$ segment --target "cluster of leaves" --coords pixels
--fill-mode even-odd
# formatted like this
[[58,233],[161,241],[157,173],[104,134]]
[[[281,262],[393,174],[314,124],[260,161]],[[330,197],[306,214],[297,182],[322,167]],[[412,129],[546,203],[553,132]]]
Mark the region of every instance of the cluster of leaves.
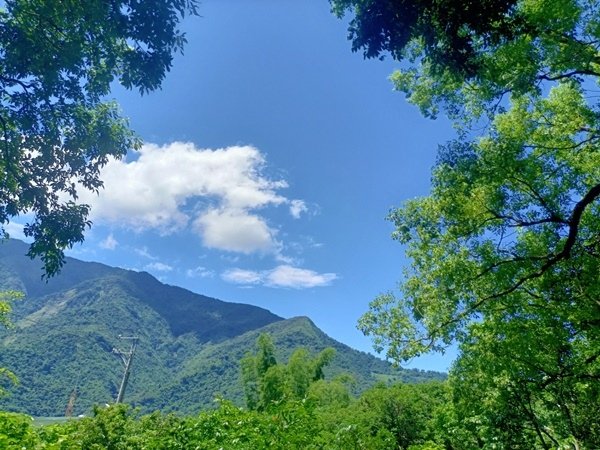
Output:
[[84,3],[77,1],[10,0],[3,3],[0,14],[0,233],[5,234],[2,226],[16,215],[33,212],[35,217],[25,228],[25,234],[35,239],[29,250],[30,256],[40,256],[45,264],[45,273],[51,276],[59,270],[64,261],[63,249],[83,240],[83,232],[88,225],[88,205],[77,204],[77,188],[97,190],[103,185],[98,177],[100,168],[112,157],[120,158],[141,144],[121,116],[115,103],[102,100],[110,91],[111,82],[117,80],[128,89],[136,88],[145,93],[157,89],[171,66],[173,53],[182,50],[186,38],[178,28],[179,21],[186,13],[196,14],[196,0],[105,1],[95,0]]
[[476,437],[472,447],[536,448],[577,447],[596,448],[600,446],[597,421],[600,386],[600,281],[600,118],[595,85],[600,79],[600,2],[593,0],[529,0],[498,2],[347,0],[330,1],[338,15],[350,10],[355,14],[349,28],[354,50],[363,49],[367,57],[389,53],[404,64],[392,77],[393,84],[429,118],[444,112],[457,124],[457,139],[441,148],[433,173],[431,195],[409,201],[388,216],[395,226],[393,237],[405,246],[412,263],[400,285],[400,295],[389,293],[378,297],[360,321],[361,330],[374,337],[376,347],[398,362],[432,350],[442,351],[450,343],[459,341],[461,353],[450,378],[458,407],[454,412]]
[[428,58],[435,68],[441,70],[449,68],[460,74],[470,74],[476,71],[479,65],[477,59],[481,47],[515,35],[521,31],[521,22],[514,12],[515,0],[487,0],[472,2],[420,0],[416,1],[404,0],[394,1],[372,0],[330,0],[334,13],[341,17],[348,11],[354,12],[348,29],[353,51],[361,50],[366,58],[382,57],[387,51],[396,59],[408,58],[415,51],[414,46],[425,50]]

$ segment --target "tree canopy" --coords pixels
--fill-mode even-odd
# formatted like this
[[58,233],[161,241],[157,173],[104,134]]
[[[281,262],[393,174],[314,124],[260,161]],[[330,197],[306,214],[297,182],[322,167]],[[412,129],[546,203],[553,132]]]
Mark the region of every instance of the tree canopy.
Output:
[[368,58],[381,57],[388,52],[397,60],[411,57],[416,47],[425,52],[427,59],[440,69],[449,68],[458,73],[472,75],[479,67],[478,57],[482,47],[493,45],[504,39],[511,39],[522,30],[522,23],[514,8],[516,0],[489,0],[466,2],[462,1],[402,0],[398,1],[376,0],[331,0],[333,12],[342,17],[348,10],[354,13],[348,29],[353,51],[362,50],[364,56]]
[[440,148],[429,195],[408,201],[388,214],[395,227],[393,238],[405,246],[411,261],[397,293],[391,292],[376,298],[360,322],[360,329],[374,337],[376,347],[398,362],[432,350],[443,351],[451,342],[458,341],[462,352],[453,370],[453,383],[463,424],[479,423],[489,431],[478,434],[509,448],[530,448],[528,438],[542,448],[563,445],[599,446],[593,417],[573,405],[597,404],[600,385],[600,305],[598,301],[600,258],[600,159],[598,148],[600,133],[597,88],[600,72],[600,4],[596,1],[558,0],[525,0],[517,2],[389,2],[381,0],[332,0],[333,10],[341,15],[352,10],[349,34],[354,50],[362,50],[367,57],[389,54],[403,63],[390,79],[429,118],[444,112],[457,125],[457,138]]
[[121,158],[129,151],[139,147],[140,141],[130,129],[115,103],[105,100],[113,82],[117,81],[129,89],[137,89],[144,94],[159,88],[172,63],[173,54],[183,49],[185,36],[178,26],[185,14],[197,14],[197,0],[87,1],[8,0],[0,11],[0,191],[0,233],[5,234],[4,226],[14,217],[23,214],[33,214],[33,219],[25,226],[24,234],[34,239],[29,251],[30,256],[40,256],[45,264],[45,273],[50,276],[58,272],[64,261],[63,249],[83,240],[84,229],[90,225],[88,218],[89,206],[77,203],[77,189],[82,188],[98,191],[103,183],[98,177],[100,168],[112,157]]

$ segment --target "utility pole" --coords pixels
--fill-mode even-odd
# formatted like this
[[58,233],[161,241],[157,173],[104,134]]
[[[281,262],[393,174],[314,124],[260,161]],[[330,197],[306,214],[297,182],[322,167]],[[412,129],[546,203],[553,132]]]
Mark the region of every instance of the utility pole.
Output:
[[131,369],[131,365],[139,337],[135,336],[123,336],[119,335],[118,338],[125,340],[130,340],[131,342],[130,350],[127,352],[120,350],[116,348],[113,348],[113,353],[118,354],[121,358],[124,365],[124,372],[123,376],[116,401],[116,403],[122,403],[125,391],[129,377]]
[[77,397],[77,385],[73,390],[69,398],[67,406],[65,412],[65,417],[72,417],[72,415],[74,408],[75,401]]

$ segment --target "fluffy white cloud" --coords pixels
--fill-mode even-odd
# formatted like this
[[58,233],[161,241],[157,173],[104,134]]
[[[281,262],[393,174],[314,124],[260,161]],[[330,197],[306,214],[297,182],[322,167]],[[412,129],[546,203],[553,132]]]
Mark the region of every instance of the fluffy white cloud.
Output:
[[282,265],[269,272],[266,278],[266,284],[272,286],[278,287],[301,288],[309,288],[329,285],[333,281],[337,279],[337,275],[333,273],[328,273],[320,274],[311,270],[298,268],[286,265]]
[[235,146],[214,150],[197,148],[191,143],[176,142],[162,147],[152,144],[143,145],[137,160],[128,162],[112,159],[102,170],[101,177],[105,185],[98,195],[81,189],[80,201],[92,205],[92,220],[98,223],[108,223],[136,230],[153,229],[166,234],[189,227],[199,233],[206,246],[227,251],[246,253],[259,252],[277,252],[281,245],[275,240],[276,232],[258,212],[262,208],[284,204],[289,205],[292,216],[297,217],[307,209],[302,200],[289,200],[277,192],[288,185],[284,180],[271,180],[263,174],[266,161],[258,149],[250,146]]
[[251,271],[237,268],[228,270],[222,274],[222,278],[228,282],[245,285],[253,285],[260,284],[272,287],[279,287],[300,289],[327,286],[336,279],[337,275],[333,273],[327,273],[321,274],[311,270],[299,268],[287,265],[281,265],[271,270],[263,271]]
[[209,209],[195,220],[195,226],[202,237],[205,246],[218,249],[249,254],[256,251],[267,252],[275,250],[277,244],[274,238],[275,231],[268,226],[263,218],[243,210]]
[[109,234],[106,239],[100,242],[100,247],[104,249],[110,250],[114,250],[117,246],[118,245],[118,241],[114,238],[113,234]]

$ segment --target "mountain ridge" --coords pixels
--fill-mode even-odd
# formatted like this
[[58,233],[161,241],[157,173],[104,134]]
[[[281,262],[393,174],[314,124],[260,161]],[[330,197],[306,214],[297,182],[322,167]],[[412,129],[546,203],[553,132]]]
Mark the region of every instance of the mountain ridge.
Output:
[[295,348],[306,347],[313,353],[332,346],[338,354],[326,373],[330,376],[343,372],[354,373],[359,391],[379,380],[401,380],[440,379],[443,374],[393,369],[390,364],[369,354],[352,349],[326,335],[307,316],[285,319],[256,306],[221,301],[174,286],[165,285],[149,274],[69,258],[61,274],[45,283],[32,274],[41,274],[41,264],[25,257],[26,244],[12,240],[0,244],[0,289],[24,289],[28,296],[14,304],[14,328],[0,332],[0,367],[9,367],[21,381],[17,387],[6,386],[12,395],[0,398],[0,408],[37,415],[62,415],[71,392],[77,391],[75,414],[88,413],[94,404],[110,402],[116,395],[123,369],[122,362],[112,351],[116,348],[127,349],[128,341],[119,341],[118,336],[138,335],[140,339],[125,400],[146,412],[158,409],[183,413],[194,413],[211,406],[216,394],[242,405],[243,396],[239,378],[239,359],[254,348],[255,339],[263,332],[270,333],[278,349],[277,359],[284,362]]

